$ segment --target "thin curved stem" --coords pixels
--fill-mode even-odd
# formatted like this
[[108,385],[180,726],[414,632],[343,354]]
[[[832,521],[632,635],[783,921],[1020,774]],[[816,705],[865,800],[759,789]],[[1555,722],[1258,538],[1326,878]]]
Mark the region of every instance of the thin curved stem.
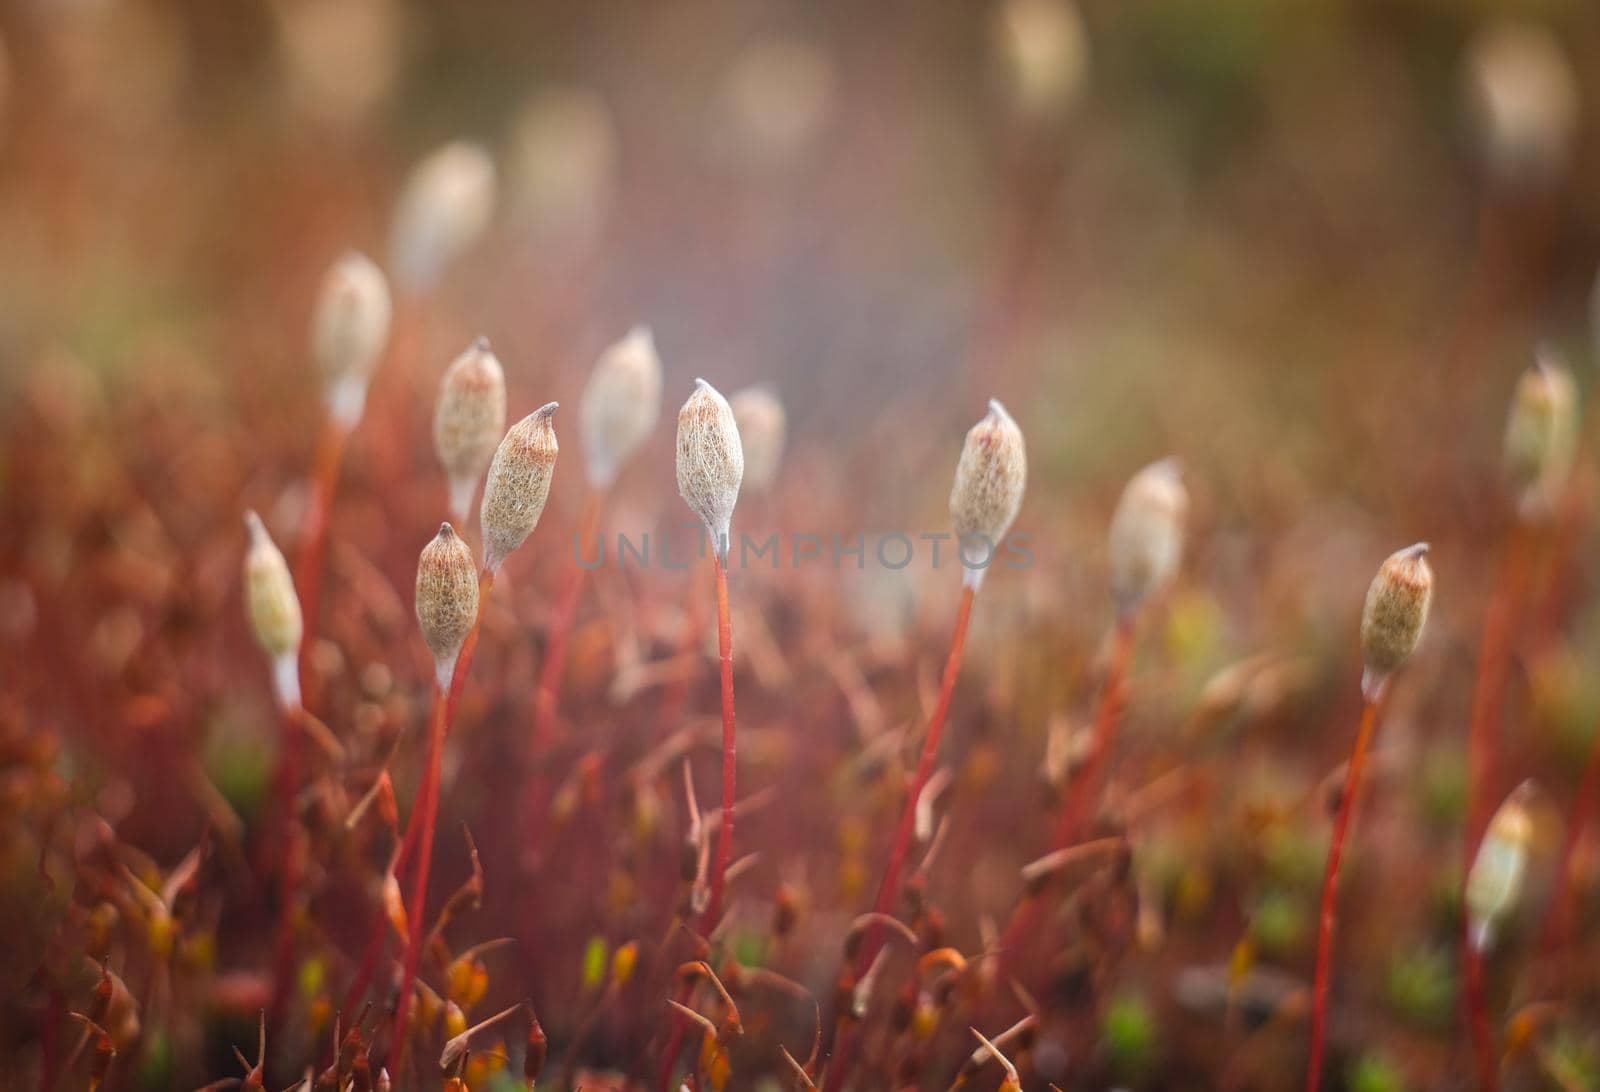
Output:
[[1531,551],[1531,534],[1520,519],[1513,526],[1502,557],[1484,619],[1470,714],[1468,737],[1469,795],[1464,868],[1470,868],[1496,798],[1493,783],[1511,650],[1523,610]]
[[1126,697],[1126,680],[1134,646],[1135,616],[1131,611],[1119,615],[1115,628],[1109,664],[1094,724],[1090,756],[1081,773],[1071,779],[1053,840],[1052,849],[1065,848],[1080,839],[1093,807],[1097,803]]
[[[713,554],[716,589],[723,739],[722,798],[717,850],[711,876],[710,894],[701,924],[701,933],[709,937],[720,920],[728,865],[731,860],[736,782],[735,712],[732,672],[731,627],[725,569],[720,554]],[[657,1083],[662,1092],[669,1092],[672,1074],[686,1039],[685,1025],[676,1021],[662,1056]],[[687,1003],[693,987],[686,982],[678,992],[678,1004]]]
[[[486,568],[480,571],[478,613],[464,641],[453,673],[444,715],[446,730],[454,723],[456,710],[473,657],[479,634],[485,603],[494,583],[494,572]],[[387,935],[387,916],[384,908],[379,905],[355,978],[346,994],[344,1012],[355,1012],[371,981]],[[397,877],[403,874],[411,861],[420,835],[423,815],[420,806],[414,806],[405,828],[395,861],[394,870]],[[422,802],[419,790],[418,805]]]
[[[1132,613],[1125,613],[1117,619],[1106,677],[1103,683],[1092,736],[1092,752],[1087,766],[1069,785],[1052,843],[1052,849],[1059,852],[1080,840],[1089,809],[1098,797],[1097,787],[1103,779],[1115,738],[1115,730],[1126,702],[1126,681],[1134,647],[1135,619]],[[999,944],[997,982],[1006,981],[1017,948],[1034,927],[1043,904],[1041,895],[1028,884],[1012,912]]]
[[410,1010],[411,995],[421,954],[427,886],[430,872],[438,805],[443,743],[448,733],[448,694],[435,687],[433,710],[430,722],[427,764],[413,816],[419,816],[420,832],[416,846],[417,861],[407,911],[408,940],[404,956],[401,986],[396,1008],[392,1045],[396,1058],[396,1070],[403,1063],[405,1036]]
[[301,718],[304,714],[303,706],[297,705],[283,710],[283,751],[279,771],[280,843],[283,856],[280,862],[280,905],[274,940],[273,979],[268,1025],[275,1029],[279,1027],[290,992],[293,969],[295,902],[300,881],[303,847],[294,814],[294,802],[299,776],[300,754],[303,747]]
[[[587,571],[579,562],[576,552],[550,628],[545,658],[539,674],[534,701],[533,739],[536,746],[542,747],[548,738],[558,707],[569,636],[580,604]],[[577,534],[577,549],[581,551],[584,543],[595,537],[604,495],[599,489],[591,489],[584,502]]]
[[1310,1049],[1305,1092],[1317,1092],[1321,1081],[1336,904],[1338,874],[1355,801],[1371,744],[1379,719],[1380,702],[1367,699],[1364,703],[1354,748],[1348,767],[1333,830],[1324,876],[1318,925],[1316,960],[1313,986]]
[[703,932],[709,936],[721,917],[726,875],[732,852],[736,782],[735,716],[732,665],[730,616],[725,566],[719,556],[714,556],[720,672],[723,751],[721,817],[715,861],[710,880],[710,894],[703,922]]
[[1547,953],[1567,942],[1572,913],[1573,862],[1584,833],[1600,800],[1600,725],[1597,724],[1571,814],[1564,833],[1550,906],[1541,939],[1541,947]]
[[[937,756],[961,664],[976,590],[968,584],[963,588],[951,643],[943,674],[940,693],[925,736],[923,748],[895,834],[887,866],[874,903],[874,912],[882,914],[891,914],[899,888],[899,880],[909,849],[914,826],[916,807],[931,775]],[[865,969],[876,954],[876,928],[872,928],[862,949],[861,968]]]
[[273,840],[282,856],[274,862],[279,876],[281,908],[276,932],[270,1024],[277,1028],[288,996],[287,976],[292,972],[292,915],[300,879],[296,833],[294,829],[294,800],[300,782],[303,744],[300,717],[307,703],[319,702],[316,673],[310,669],[311,650],[319,619],[321,576],[327,541],[329,515],[347,433],[330,418],[325,418],[319,435],[307,487],[306,512],[295,561],[294,580],[301,606],[303,635],[297,663],[302,702],[283,711],[283,730],[274,781],[273,808],[279,835]]
[[301,674],[305,691],[303,702],[309,707],[315,707],[320,696],[306,689],[315,686],[316,674],[309,670],[314,638],[318,631],[320,614],[321,580],[327,544],[332,501],[335,493],[348,432],[330,417],[326,417],[321,427],[308,480],[303,523],[294,566],[294,579],[301,605],[304,637],[300,653]]
[[1465,981],[1464,1002],[1481,1092],[1496,1092],[1498,1085],[1498,1058],[1494,1047],[1488,1012],[1482,953],[1474,944],[1464,927],[1462,939],[1462,958]]
[[[917,805],[934,766],[963,656],[976,590],[967,583],[963,588],[937,703],[929,722],[922,751],[892,843],[887,866],[874,903],[874,913],[891,914],[899,888],[900,876],[909,850]],[[841,1086],[855,1048],[855,1036],[846,1031],[842,1033],[835,1061],[830,1065],[826,1089],[833,1092]],[[854,978],[858,981],[871,965],[882,945],[881,925],[875,920],[867,929],[858,955]]]

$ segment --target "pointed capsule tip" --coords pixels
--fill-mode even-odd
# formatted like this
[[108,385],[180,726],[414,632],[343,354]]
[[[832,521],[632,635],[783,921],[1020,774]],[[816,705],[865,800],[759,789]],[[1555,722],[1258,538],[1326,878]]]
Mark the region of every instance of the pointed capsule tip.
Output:
[[539,419],[547,421],[552,418],[554,414],[559,407],[559,401],[552,401],[540,407],[532,416]]
[[491,344],[489,338],[485,335],[478,335],[472,343],[472,348],[476,351],[482,353],[486,353],[491,351]]
[[1014,419],[1001,402],[996,398],[990,398],[988,402],[988,408],[991,416],[996,416],[1005,421],[1014,423]]
[[1184,469],[1183,461],[1179,456],[1169,455],[1152,464],[1152,469],[1172,480],[1181,480]]

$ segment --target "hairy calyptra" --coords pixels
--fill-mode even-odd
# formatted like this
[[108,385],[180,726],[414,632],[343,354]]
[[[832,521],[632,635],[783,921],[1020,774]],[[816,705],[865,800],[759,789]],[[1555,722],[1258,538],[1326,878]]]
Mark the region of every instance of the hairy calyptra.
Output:
[[1525,520],[1551,516],[1562,498],[1576,454],[1579,427],[1577,390],[1570,371],[1552,354],[1542,351],[1534,364],[1518,379],[1509,411],[1504,442],[1505,467],[1516,497],[1519,513]]
[[441,380],[433,424],[434,445],[449,482],[449,504],[452,517],[464,523],[469,517],[472,497],[505,431],[506,393],[504,373],[486,338],[479,338],[449,366]]
[[948,506],[964,565],[964,584],[977,590],[997,549],[1019,512],[1026,482],[1027,461],[1024,441],[1020,428],[998,400],[990,399],[988,413],[968,431],[957,466]]
[[1176,459],[1167,458],[1143,468],[1126,485],[1112,519],[1109,535],[1109,554],[1113,592],[1120,611],[1128,612],[1164,590],[1176,573],[1181,560],[1189,498]]
[[786,439],[787,423],[785,410],[775,391],[770,386],[758,385],[741,390],[730,396],[729,401],[740,437],[745,459],[745,471],[742,487],[749,492],[764,493],[770,490],[777,476]]
[[704,379],[696,379],[696,388],[679,411],[676,450],[676,473],[680,495],[702,521],[711,537],[718,557],[725,558],[728,550],[731,519],[744,475],[744,455],[739,431],[729,402]]
[[1317,1092],[1321,1081],[1336,910],[1337,885],[1343,852],[1370,747],[1377,730],[1384,692],[1392,675],[1408,660],[1420,641],[1431,601],[1433,576],[1426,560],[1428,543],[1418,543],[1395,552],[1382,563],[1366,594],[1359,633],[1364,659],[1362,714],[1337,807],[1324,873],[1318,920],[1306,1092]]
[[1500,924],[1515,910],[1523,894],[1535,826],[1529,805],[1537,791],[1533,782],[1525,781],[1508,796],[1491,818],[1468,875],[1464,891],[1464,900],[1469,930],[1469,942],[1479,952],[1485,951],[1493,941]]
[[313,319],[311,337],[313,356],[324,377],[326,403],[331,418],[341,430],[348,432],[358,423],[363,413],[368,386],[388,340],[392,316],[392,303],[386,277],[373,261],[361,253],[350,251],[341,256],[323,276]]
[[1542,188],[1561,176],[1569,164],[1580,118],[1580,93],[1572,66],[1556,36],[1548,28],[1532,23],[1506,21],[1488,25],[1476,35],[1468,50],[1463,75],[1467,102],[1477,127],[1477,135],[1488,172],[1496,182],[1509,188]]
[[244,582],[247,611],[256,640],[271,661],[276,695],[281,706],[288,710],[299,706],[301,699],[298,672],[298,658],[303,635],[302,610],[286,560],[255,511],[247,511],[244,516],[250,540],[244,563]]
[[458,653],[476,618],[479,604],[479,586],[476,567],[471,550],[447,521],[421,553],[416,576],[415,610],[424,639],[433,655],[440,689],[448,692]]
[[1369,700],[1377,701],[1390,676],[1412,655],[1420,640],[1430,609],[1434,577],[1426,559],[1428,543],[1418,543],[1394,553],[1384,561],[1369,587],[1364,603],[1360,633],[1365,670],[1362,683],[1363,691]]
[[397,199],[391,231],[390,249],[396,283],[403,294],[412,295],[430,290],[448,267],[478,240],[490,223],[496,198],[497,178],[494,163],[485,149],[471,142],[453,141],[432,152],[412,168]]
[[497,570],[506,558],[521,545],[537,526],[547,501],[559,447],[553,425],[553,417],[560,404],[551,401],[518,422],[507,432],[492,457],[480,507],[480,522],[483,535],[484,568],[492,572]]
[[595,364],[579,399],[579,423],[589,481],[597,490],[609,487],[623,464],[655,428],[660,415],[662,394],[662,368],[649,327],[638,326],[603,352]]

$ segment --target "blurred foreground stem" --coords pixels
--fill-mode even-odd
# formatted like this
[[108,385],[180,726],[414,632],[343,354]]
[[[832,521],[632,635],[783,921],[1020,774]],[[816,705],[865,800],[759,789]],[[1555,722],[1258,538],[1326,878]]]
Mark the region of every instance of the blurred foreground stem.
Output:
[[1071,778],[1053,842],[1052,849],[1062,849],[1078,841],[1098,797],[1113,746],[1116,731],[1125,702],[1127,673],[1131,662],[1135,632],[1135,614],[1125,611],[1118,618],[1113,636],[1110,658],[1094,725],[1090,754],[1087,763],[1080,774]]
[[[727,868],[731,857],[736,783],[735,714],[732,674],[731,627],[725,567],[720,552],[713,551],[717,607],[723,739],[722,796],[717,852],[711,876],[710,894],[701,924],[701,934],[709,939],[721,918]],[[657,1083],[660,1092],[670,1092],[672,1076],[686,1040],[686,1024],[676,1020],[662,1056]],[[688,1003],[694,983],[686,982],[678,989],[677,1004]]]
[[[964,584],[937,703],[929,722],[920,758],[895,833],[887,865],[874,905],[876,914],[892,914],[914,827],[917,805],[933,770],[963,656],[976,590],[972,584]],[[856,1039],[846,1031],[828,1070],[827,1092],[837,1092],[849,1070]],[[856,964],[854,980],[858,982],[871,966],[882,943],[882,926],[876,919],[866,930]]]
[[[548,740],[558,707],[568,640],[581,599],[587,571],[575,553],[563,592],[550,628],[544,663],[540,670],[535,696],[533,739],[535,746],[541,746]],[[603,492],[591,488],[584,502],[577,534],[578,551],[595,535],[603,500]]]
[[1543,931],[1541,945],[1547,954],[1566,944],[1570,928],[1574,895],[1572,890],[1574,863],[1578,846],[1600,800],[1600,723],[1594,729],[1586,762],[1571,814],[1563,836],[1548,916]]
[[1498,1085],[1498,1060],[1488,1014],[1482,952],[1464,932],[1461,947],[1465,981],[1464,1002],[1478,1075],[1479,1092],[1496,1092]]
[[719,553],[714,555],[714,565],[717,608],[722,722],[722,785],[721,818],[715,862],[711,876],[710,895],[703,922],[703,933],[709,937],[720,919],[727,871],[731,858],[733,834],[736,772],[735,719],[731,647],[731,626],[725,565]]
[[1364,702],[1355,744],[1348,766],[1334,826],[1324,875],[1319,916],[1312,1002],[1310,1050],[1305,1092],[1317,1092],[1321,1082],[1333,936],[1335,922],[1337,883],[1344,845],[1356,797],[1380,713],[1380,701],[1367,698]]
[[1484,617],[1470,714],[1468,744],[1469,803],[1464,867],[1470,869],[1486,826],[1491,805],[1496,796],[1492,782],[1497,765],[1499,730],[1505,699],[1505,687],[1513,645],[1523,611],[1529,579],[1533,537],[1527,523],[1516,518],[1504,549]]
[[[485,604],[494,582],[494,572],[486,567],[479,574],[479,610],[459,652],[444,710],[444,730],[446,734],[454,722],[456,709],[473,657],[480,631]],[[388,914],[380,902],[362,960],[345,1000],[345,1011],[355,1011],[365,993],[375,971],[387,932]],[[393,869],[397,878],[405,872],[415,851],[422,827],[422,792],[419,788],[419,793],[401,840]]]
[[410,1011],[411,995],[421,954],[427,886],[429,877],[437,815],[443,743],[448,732],[449,695],[436,686],[427,744],[428,752],[424,776],[413,812],[413,820],[420,824],[416,852],[417,862],[406,916],[409,936],[404,956],[402,977],[396,1008],[391,1048],[395,1056],[395,1069],[397,1079],[403,1069],[407,1028]]

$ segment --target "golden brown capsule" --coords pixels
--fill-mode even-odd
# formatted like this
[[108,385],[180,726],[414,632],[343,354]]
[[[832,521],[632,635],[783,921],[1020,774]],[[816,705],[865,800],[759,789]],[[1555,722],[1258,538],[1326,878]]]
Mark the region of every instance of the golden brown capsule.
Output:
[[1123,491],[1111,523],[1109,541],[1113,593],[1120,610],[1129,611],[1165,590],[1177,571],[1181,560],[1189,499],[1176,460],[1168,458],[1147,466],[1133,477]]
[[738,428],[727,400],[704,379],[696,379],[696,388],[679,412],[676,451],[676,471],[680,495],[702,521],[711,537],[720,557],[727,558],[731,519],[744,474],[744,455]]
[[1541,351],[1534,366],[1523,373],[1516,386],[1508,418],[1504,447],[1506,468],[1522,517],[1534,519],[1552,515],[1563,494],[1576,454],[1578,427],[1578,403],[1576,387],[1569,371],[1551,353]]
[[729,401],[740,437],[745,463],[742,488],[758,494],[767,492],[775,482],[780,465],[786,439],[787,423],[785,410],[775,391],[763,385],[743,389],[730,396]]
[[414,165],[397,200],[391,234],[391,259],[397,286],[406,294],[429,291],[448,267],[476,242],[491,221],[497,186],[495,166],[486,150],[476,144],[457,140],[438,149]]
[[949,504],[954,531],[959,542],[966,586],[978,589],[998,548],[1019,512],[1025,487],[1027,466],[1024,440],[1020,428],[998,400],[989,400],[989,413],[968,431],[958,463]]
[[480,521],[484,542],[484,566],[492,571],[497,570],[507,556],[521,545],[537,526],[547,501],[559,448],[552,420],[559,403],[552,401],[521,420],[509,430],[497,448],[491,461],[480,507]]
[[416,573],[415,610],[425,640],[434,657],[441,691],[448,689],[460,647],[477,616],[479,591],[478,573],[470,549],[446,521],[422,552]]
[[1520,902],[1524,889],[1535,828],[1530,805],[1537,791],[1532,781],[1519,785],[1494,813],[1469,871],[1464,892],[1470,940],[1480,953],[1488,948],[1498,927]]
[[655,428],[660,415],[662,392],[662,369],[650,329],[640,326],[602,353],[594,366],[580,398],[579,421],[588,474],[591,484],[600,489],[610,485],[624,463]]
[[1385,560],[1369,588],[1365,601],[1361,625],[1361,642],[1365,665],[1363,690],[1369,700],[1377,700],[1390,676],[1408,659],[1418,645],[1428,616],[1433,586],[1433,574],[1426,560],[1428,543],[1418,543],[1395,553]]
[[1503,22],[1485,27],[1472,42],[1466,57],[1465,77],[1468,102],[1474,116],[1487,170],[1498,184],[1511,188],[1542,188],[1567,171],[1578,126],[1580,97],[1572,66],[1557,37],[1547,28],[1529,23]]
[[254,511],[244,514],[250,540],[244,563],[245,598],[249,617],[257,642],[270,658],[273,668],[275,689],[280,703],[286,710],[300,705],[298,658],[303,632],[301,607],[287,562]]
[[1079,98],[1087,81],[1089,58],[1088,37],[1080,13],[1071,0],[1007,0],[998,7],[995,31],[999,56],[1015,107],[1025,118],[1047,120],[1070,110]]
[[341,428],[348,432],[362,417],[369,382],[387,343],[393,314],[388,284],[381,270],[367,256],[351,251],[340,257],[323,277],[312,325],[312,353],[324,376],[325,397],[331,418]]

